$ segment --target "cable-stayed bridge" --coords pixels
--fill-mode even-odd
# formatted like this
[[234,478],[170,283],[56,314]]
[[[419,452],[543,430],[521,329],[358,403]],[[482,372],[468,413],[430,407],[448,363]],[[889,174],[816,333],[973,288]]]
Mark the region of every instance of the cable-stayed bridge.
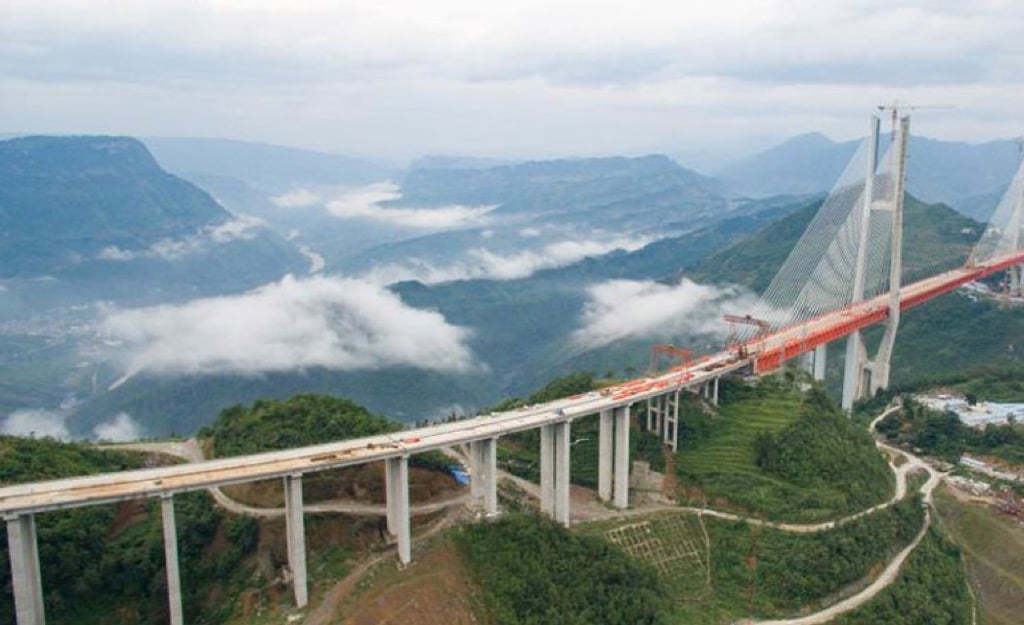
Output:
[[[593,392],[515,410],[402,432],[302,448],[181,465],[0,487],[0,510],[6,522],[17,621],[18,625],[42,625],[46,621],[34,515],[49,511],[151,497],[161,500],[171,625],[183,623],[174,506],[175,493],[275,478],[284,480],[288,555],[296,604],[303,607],[308,601],[302,486],[303,474],[378,461],[386,464],[387,530],[396,537],[399,561],[406,564],[412,559],[407,458],[412,455],[462,444],[469,447],[474,504],[486,515],[497,514],[497,438],[517,432],[539,428],[541,435],[541,511],[568,525],[572,421],[596,417],[599,421],[598,496],[621,509],[629,506],[629,445],[631,410],[642,405],[648,429],[656,431],[675,450],[678,440],[678,413],[681,392],[699,392],[717,402],[719,378],[733,373],[764,374],[800,356],[818,378],[823,377],[827,344],[846,338],[843,407],[888,385],[890,359],[901,312],[971,282],[1005,270],[1010,292],[1024,298],[1024,166],[1019,170],[965,266],[907,284],[902,284],[903,195],[909,118],[904,117],[887,150],[879,158],[878,119],[872,118],[869,136],[750,315],[759,322],[725,350],[664,371]],[[869,358],[859,331],[875,324],[885,324],[885,332],[875,357]]]

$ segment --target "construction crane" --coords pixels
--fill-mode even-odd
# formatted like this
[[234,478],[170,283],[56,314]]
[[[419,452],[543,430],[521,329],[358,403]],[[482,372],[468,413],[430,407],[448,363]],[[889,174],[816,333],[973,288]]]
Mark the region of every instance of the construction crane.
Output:
[[678,359],[681,364],[688,368],[693,358],[693,353],[691,350],[680,348],[667,344],[654,344],[651,349],[650,373],[658,373],[659,356],[664,355],[669,357]]
[[733,328],[727,345],[731,346],[737,344],[738,325],[747,325],[759,328],[752,338],[757,338],[767,334],[771,331],[771,324],[766,321],[753,317],[749,314],[745,315],[723,314],[723,320],[730,324]]
[[898,116],[899,109],[910,111],[915,110],[943,110],[956,108],[954,106],[948,105],[913,105],[901,104],[898,99],[894,99],[891,104],[885,105],[878,105],[877,109],[882,112],[887,111],[891,111],[891,142],[895,141]]

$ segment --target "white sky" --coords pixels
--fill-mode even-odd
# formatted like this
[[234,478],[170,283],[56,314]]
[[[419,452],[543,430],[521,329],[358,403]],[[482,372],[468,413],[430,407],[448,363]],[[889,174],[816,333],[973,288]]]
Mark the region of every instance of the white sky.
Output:
[[436,153],[537,157],[613,153],[724,151],[759,147],[791,135],[816,129],[840,140],[861,134],[873,106],[898,98],[907,103],[956,106],[953,110],[921,112],[914,119],[918,133],[939,138],[977,141],[1021,135],[1024,125],[1024,4],[1017,0],[824,0],[607,1],[603,0],[362,0],[358,1],[285,0],[3,0],[0,13],[0,131],[232,137],[393,159]]

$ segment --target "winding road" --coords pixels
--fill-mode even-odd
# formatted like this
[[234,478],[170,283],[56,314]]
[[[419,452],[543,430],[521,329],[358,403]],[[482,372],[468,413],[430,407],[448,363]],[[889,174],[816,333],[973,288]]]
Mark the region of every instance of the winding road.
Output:
[[[882,572],[871,584],[861,591],[820,611],[802,617],[756,621],[747,621],[752,625],[821,625],[830,622],[840,615],[858,608],[874,598],[895,581],[907,557],[915,550],[927,533],[931,523],[933,491],[941,482],[945,474],[937,471],[923,460],[918,457],[880,442],[876,440],[876,446],[891,453],[903,455],[908,461],[899,467],[893,469],[897,476],[897,500],[906,495],[906,474],[915,469],[927,471],[929,478],[919,491],[923,496],[925,507],[925,516],[921,529],[913,541],[893,558]],[[873,433],[878,422],[899,408],[899,406],[891,406],[877,417],[869,424],[869,431]],[[866,511],[842,521],[846,522],[870,512]]]

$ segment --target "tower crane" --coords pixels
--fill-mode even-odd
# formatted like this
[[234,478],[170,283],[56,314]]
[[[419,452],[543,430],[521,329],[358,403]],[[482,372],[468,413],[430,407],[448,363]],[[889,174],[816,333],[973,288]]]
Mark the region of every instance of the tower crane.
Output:
[[901,104],[898,99],[894,99],[890,104],[878,105],[877,108],[880,112],[891,111],[891,142],[895,141],[898,116],[899,109],[910,111],[917,110],[946,110],[955,108],[954,106],[948,105],[913,105]]

